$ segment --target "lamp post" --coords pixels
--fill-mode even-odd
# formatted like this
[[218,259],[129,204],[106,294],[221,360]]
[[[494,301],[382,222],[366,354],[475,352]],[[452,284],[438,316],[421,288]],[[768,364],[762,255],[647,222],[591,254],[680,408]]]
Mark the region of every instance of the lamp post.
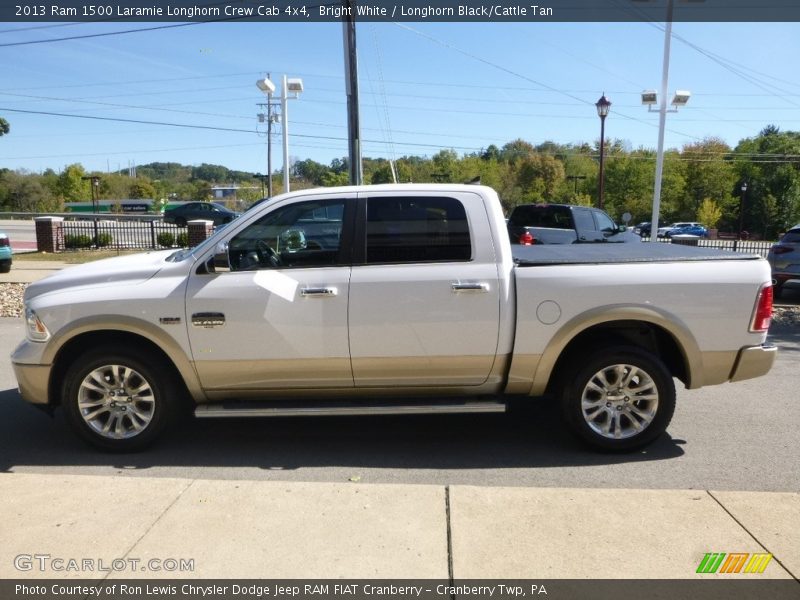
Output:
[[[658,110],[659,114],[659,129],[655,179],[651,221],[651,232],[657,232],[659,221],[664,155],[664,140],[666,116],[667,112],[677,112],[677,107],[686,105],[691,93],[687,91],[676,91],[672,103],[673,107],[672,111],[667,109],[667,96],[671,38],[674,0],[667,0],[663,57],[660,106]],[[657,104],[657,92],[653,90],[647,90],[642,93],[642,104],[648,105],[648,110],[652,112],[652,105]],[[654,243],[658,241],[658,237],[655,233],[649,240]],[[701,3],[706,0],[686,0],[690,2]],[[636,1],[650,1],[648,0],[632,0]]]
[[745,202],[745,198],[747,189],[747,182],[743,182],[741,185],[741,191],[739,213],[738,238],[739,241],[742,241],[743,221],[743,214]]
[[577,196],[578,182],[579,180],[583,180],[587,179],[587,175],[567,175],[565,178],[574,182],[574,190],[575,196]]
[[[289,158],[288,131],[288,99],[297,99],[304,88],[302,78],[289,78],[283,74],[280,102],[281,112],[279,118],[282,124],[282,131],[284,192],[290,192],[290,184],[289,173],[290,169]],[[271,99],[275,89],[275,85],[268,77],[256,82],[257,87],[266,94],[268,100],[266,105],[268,110],[267,118],[268,128],[268,163],[270,196],[272,195],[271,172],[271,125],[273,121],[272,106],[279,104]]]
[[599,185],[598,208],[603,209],[604,205],[604,124],[606,116],[608,115],[611,103],[603,94],[599,100],[595,104],[598,115],[601,121],[600,148],[599,175]]

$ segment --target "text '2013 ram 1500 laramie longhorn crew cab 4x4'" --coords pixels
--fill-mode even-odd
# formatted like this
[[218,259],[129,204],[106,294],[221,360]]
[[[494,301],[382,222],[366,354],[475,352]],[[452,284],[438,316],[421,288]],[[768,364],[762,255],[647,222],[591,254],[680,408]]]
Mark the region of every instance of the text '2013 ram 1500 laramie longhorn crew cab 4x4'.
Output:
[[762,376],[772,367],[776,349],[765,344],[773,304],[769,264],[760,257],[659,244],[511,246],[497,193],[483,186],[409,184],[306,190],[277,197],[238,218],[195,248],[120,257],[69,268],[29,286],[24,297],[27,336],[11,357],[23,399],[46,408],[60,406],[77,433],[95,445],[116,451],[145,447],[188,405],[198,417],[336,414],[376,414],[503,411],[511,398],[556,397],[570,430],[596,447],[622,450],[643,446],[665,431],[675,408],[674,377],[690,388]]

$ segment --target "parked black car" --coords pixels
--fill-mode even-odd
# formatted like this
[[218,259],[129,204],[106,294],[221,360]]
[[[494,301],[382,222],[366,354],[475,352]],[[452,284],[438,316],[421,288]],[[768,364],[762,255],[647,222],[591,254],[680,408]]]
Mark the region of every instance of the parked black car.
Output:
[[800,224],[797,224],[784,234],[778,242],[770,248],[767,258],[771,266],[774,287],[773,292],[777,299],[781,296],[784,284],[788,281],[793,280],[800,281]]
[[180,226],[185,226],[188,221],[200,219],[213,221],[215,226],[228,223],[240,215],[222,205],[211,202],[189,202],[184,204],[164,211],[163,219],[165,223],[173,223]]
[[642,222],[634,227],[634,233],[635,233],[643,237],[649,237],[651,233],[651,222]]
[[524,245],[614,242],[640,242],[641,238],[628,230],[626,226],[616,224],[607,213],[599,209],[582,206],[562,204],[523,204],[515,207],[508,220],[508,229],[511,243]]

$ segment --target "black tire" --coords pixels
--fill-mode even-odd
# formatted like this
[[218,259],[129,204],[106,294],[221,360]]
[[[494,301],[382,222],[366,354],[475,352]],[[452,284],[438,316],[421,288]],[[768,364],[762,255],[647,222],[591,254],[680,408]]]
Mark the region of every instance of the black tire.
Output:
[[661,360],[645,350],[631,346],[614,346],[597,349],[580,360],[570,361],[575,367],[568,367],[562,375],[560,395],[562,413],[570,431],[594,448],[613,451],[627,451],[640,448],[652,442],[666,430],[674,413],[676,396],[672,375]]
[[777,284],[773,286],[773,297],[775,300],[780,299],[783,293],[783,284]]
[[8,261],[0,262],[0,273],[9,273],[11,269],[12,263],[10,260]]
[[183,227],[187,226],[187,222],[185,218],[183,217],[175,217],[174,222],[175,226]]
[[[61,403],[67,421],[78,436],[92,445],[103,450],[115,452],[136,452],[150,445],[173,419],[179,406],[180,390],[170,369],[153,361],[145,352],[135,347],[122,349],[116,346],[104,346],[88,351],[78,357],[65,372]],[[115,431],[102,432],[113,426]],[[85,407],[79,405],[82,399]],[[92,419],[91,413],[98,415]]]

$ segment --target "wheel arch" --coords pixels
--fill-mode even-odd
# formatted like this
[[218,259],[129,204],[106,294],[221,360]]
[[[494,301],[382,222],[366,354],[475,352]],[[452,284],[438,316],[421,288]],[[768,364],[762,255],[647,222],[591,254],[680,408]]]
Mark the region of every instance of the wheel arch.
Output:
[[[60,403],[61,383],[67,370],[86,348],[101,345],[118,345],[122,347],[136,346],[143,349],[150,355],[155,357],[173,372],[177,382],[195,402],[204,400],[204,396],[192,364],[183,352],[177,342],[149,323],[143,324],[116,321],[112,323],[89,319],[89,322],[82,321],[76,322],[69,332],[61,332],[55,342],[50,344],[44,360],[52,365],[48,382],[48,402],[51,407]],[[155,334],[147,329],[155,329]]]
[[702,355],[691,331],[675,316],[660,312],[650,307],[616,307],[611,309],[598,309],[572,319],[560,329],[548,344],[537,365],[531,391],[531,395],[541,395],[550,391],[565,366],[582,354],[602,346],[623,344],[641,348],[660,358],[674,376],[683,382],[687,388],[702,387]]

